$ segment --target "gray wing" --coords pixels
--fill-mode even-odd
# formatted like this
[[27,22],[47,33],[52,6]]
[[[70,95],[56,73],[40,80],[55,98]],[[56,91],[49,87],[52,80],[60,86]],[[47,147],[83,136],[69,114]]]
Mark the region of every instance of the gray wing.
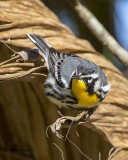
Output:
[[72,56],[74,55],[70,56],[69,56],[64,59],[63,64],[60,69],[61,76],[61,80],[64,84],[66,89],[67,88],[71,88],[71,79],[76,70],[77,70],[78,66],[82,66],[80,65],[83,64],[83,59],[77,56]]
[[81,63],[81,58],[77,57],[79,56],[69,54],[65,54],[57,51],[55,49],[51,48],[50,51],[49,58],[48,63],[49,61],[49,69],[51,74],[52,72],[52,74],[56,79],[56,80],[59,85],[60,86],[64,88],[68,88],[72,87],[70,85],[72,75],[77,68]]
[[71,88],[71,79],[75,71],[77,70],[78,73],[78,67],[79,69],[79,73],[76,74],[79,74],[86,75],[90,73],[90,74],[94,73],[98,73],[100,77],[101,80],[102,78],[102,82],[101,82],[103,86],[107,84],[106,76],[105,75],[102,71],[97,65],[90,61],[82,58],[75,55],[73,55],[61,53],[53,49],[52,49],[49,55],[50,56],[49,63],[51,64],[49,64],[51,71],[51,72],[55,77],[57,82],[61,87],[66,88]]

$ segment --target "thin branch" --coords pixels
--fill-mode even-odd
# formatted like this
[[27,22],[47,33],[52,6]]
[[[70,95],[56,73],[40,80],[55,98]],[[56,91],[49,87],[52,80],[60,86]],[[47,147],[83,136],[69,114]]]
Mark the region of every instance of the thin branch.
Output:
[[12,80],[19,81],[37,82],[44,82],[45,78],[46,80],[47,71],[45,66],[41,59],[42,58],[39,53],[37,49],[30,49],[30,50],[18,52],[14,54],[12,58],[4,62],[0,63],[0,81]]
[[[12,71],[14,72],[11,72],[7,70],[9,69],[5,69],[3,72],[0,76],[0,81],[12,80],[19,81],[35,82],[44,82],[46,78],[46,74],[43,74],[43,73],[45,70],[46,69],[42,66],[38,66],[40,67],[35,67],[26,71],[24,70],[23,72],[23,67],[20,72],[19,69],[20,68],[15,68],[16,69]],[[9,70],[14,69],[14,68],[13,68],[12,68]],[[41,71],[42,73],[42,74],[40,73]]]
[[75,10],[80,18],[81,18],[84,23],[91,31],[103,45],[107,47],[112,53],[115,56],[122,62],[127,65],[128,65],[128,52],[123,48],[119,45],[119,44],[110,34],[104,27],[90,11],[84,6],[80,3],[80,0],[68,0],[71,5]]
[[16,61],[16,60],[20,58],[20,55],[16,55],[18,56],[12,57],[10,59],[0,63],[0,66],[10,63],[12,63]]
[[[114,146],[110,151],[109,155],[107,160],[112,160],[115,155],[116,157],[116,154],[120,152],[122,149],[121,148],[117,148],[115,149]],[[113,150],[114,148],[115,150],[113,153]]]
[[50,127],[52,132],[57,136],[60,138],[62,138],[64,137],[57,132],[62,128],[68,128],[76,125],[85,124],[87,121],[88,123],[89,116],[90,118],[90,113],[88,111],[84,111],[82,112],[78,115],[76,117],[68,116],[62,116],[62,117],[57,119],[51,126],[48,127]]

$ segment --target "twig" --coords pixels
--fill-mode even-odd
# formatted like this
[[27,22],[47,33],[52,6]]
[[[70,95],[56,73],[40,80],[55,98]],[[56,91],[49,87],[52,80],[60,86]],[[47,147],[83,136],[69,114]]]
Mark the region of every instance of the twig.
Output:
[[[45,78],[46,80],[47,71],[46,66],[45,68],[44,64],[41,59],[42,58],[39,53],[37,49],[33,48],[33,49],[28,50],[15,53],[10,59],[4,62],[0,63],[0,81],[13,80],[19,81],[40,82],[44,82]],[[21,61],[23,62],[25,63],[21,63]]]
[[75,148],[76,146],[76,148],[83,156],[89,160],[93,160],[87,156],[84,152],[82,152],[80,148],[67,137],[67,139]]
[[111,51],[113,55],[117,57],[120,61],[127,65],[128,65],[128,52],[123,48],[119,45],[119,44],[110,34],[104,27],[90,11],[84,6],[80,3],[80,0],[68,0],[73,8],[74,8],[80,18],[81,18],[84,23],[91,31],[97,38],[97,39],[101,41],[101,43],[105,46]]
[[[4,70],[2,74],[0,76],[0,81],[12,80],[21,81],[25,81],[34,82],[32,81],[39,82],[44,82],[44,81],[46,78],[46,74],[40,73],[38,75],[38,72],[43,71],[44,67],[42,66],[38,66],[40,67],[35,67],[26,71],[24,70],[23,72],[23,67],[21,71],[18,70],[18,68],[15,68],[15,72],[14,70],[11,75],[11,73],[9,70],[8,72],[8,68]],[[10,74],[8,74],[9,72],[10,72]],[[35,73],[36,71],[37,73],[37,74]]]
[[10,63],[14,62],[21,57],[19,56],[21,55],[16,55],[18,56],[13,57],[10,59],[0,63],[0,66]]
[[90,116],[88,112],[84,111],[83,112],[79,114],[79,115],[75,117],[69,116],[62,116],[62,117],[57,119],[55,123],[53,123],[50,127],[53,133],[60,138],[64,137],[60,135],[57,131],[61,129],[62,128],[68,128],[72,126],[82,124],[80,123],[85,123],[88,119]]
[[[50,126],[47,127],[46,132],[47,137],[49,138],[48,133],[48,129],[51,128],[51,131],[58,137],[62,139],[63,137],[65,142],[66,139],[67,140],[74,146],[75,146],[78,151],[85,157],[89,160],[93,160],[87,156],[84,152],[82,152],[80,148],[68,138],[69,131],[72,126],[81,124],[82,123],[86,123],[88,119],[90,116],[89,112],[84,111],[82,112],[78,115],[76,117],[68,116],[62,116],[62,117],[57,119],[55,123],[54,123]],[[67,128],[68,126],[68,130],[66,135],[64,139],[64,136],[59,133],[58,134],[58,130],[62,129],[60,128],[65,128],[65,127]],[[55,144],[53,143],[61,152],[61,153],[63,153],[61,149]],[[63,154],[62,154],[62,158],[63,158]]]
[[64,156],[63,152],[59,146],[55,143],[53,143],[59,150],[61,152],[62,160],[64,160]]
[[[123,149],[119,148],[115,148],[117,149],[114,148],[116,147],[112,147],[112,148],[109,153],[108,158],[107,160],[112,160],[115,155]],[[114,152],[113,151],[114,149],[116,150]]]

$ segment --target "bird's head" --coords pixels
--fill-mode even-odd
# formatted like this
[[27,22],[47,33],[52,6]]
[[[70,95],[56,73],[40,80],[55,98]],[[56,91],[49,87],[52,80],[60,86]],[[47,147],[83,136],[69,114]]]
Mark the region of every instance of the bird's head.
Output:
[[99,67],[94,64],[93,65],[95,66],[88,65],[91,67],[83,66],[84,65],[78,66],[78,67],[73,74],[72,77],[71,87],[72,93],[76,98],[77,99],[79,104],[86,107],[90,107],[94,106],[103,100],[106,96],[106,95],[110,89],[110,84],[107,83],[107,81],[106,77],[104,73]]

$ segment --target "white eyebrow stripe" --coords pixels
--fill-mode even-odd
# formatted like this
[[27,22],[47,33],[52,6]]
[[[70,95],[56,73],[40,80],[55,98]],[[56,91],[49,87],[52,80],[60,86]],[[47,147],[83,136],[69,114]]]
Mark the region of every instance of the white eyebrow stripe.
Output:
[[100,76],[96,73],[92,73],[94,74],[86,75],[81,75],[81,78],[90,77],[92,77],[94,79],[98,78]]
[[100,80],[98,80],[95,82],[94,89],[95,92],[99,90],[100,88]]
[[83,75],[79,76],[82,78],[89,77],[87,75]]

